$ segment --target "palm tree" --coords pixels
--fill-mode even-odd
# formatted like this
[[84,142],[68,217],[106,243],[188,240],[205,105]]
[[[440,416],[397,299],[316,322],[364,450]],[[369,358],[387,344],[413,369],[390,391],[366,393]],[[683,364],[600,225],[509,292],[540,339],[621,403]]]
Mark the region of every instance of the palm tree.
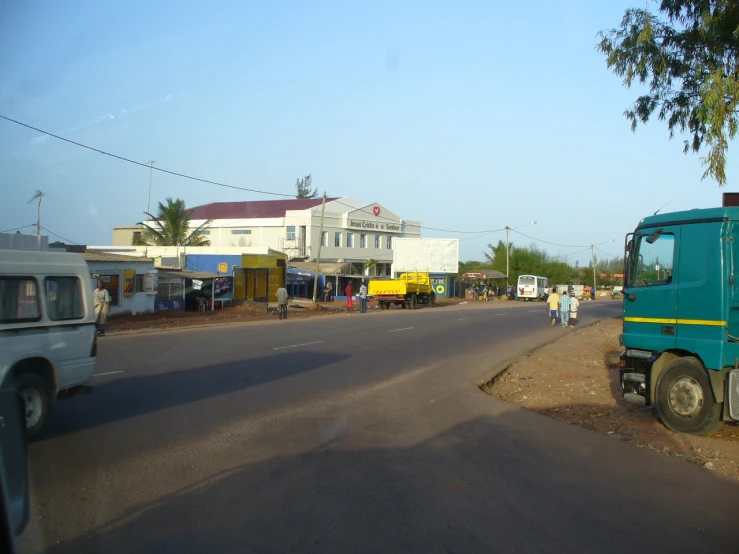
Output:
[[197,228],[190,230],[191,211],[186,210],[185,200],[168,197],[165,204],[158,202],[158,216],[145,212],[152,224],[144,223],[145,229],[140,239],[134,239],[135,245],[158,246],[209,246],[210,242],[203,234],[204,230],[211,224],[212,220],[208,220]]
[[370,258],[364,262],[363,267],[364,269],[369,270],[368,274],[370,275],[368,276],[375,276],[376,274],[376,268],[379,263],[377,260]]

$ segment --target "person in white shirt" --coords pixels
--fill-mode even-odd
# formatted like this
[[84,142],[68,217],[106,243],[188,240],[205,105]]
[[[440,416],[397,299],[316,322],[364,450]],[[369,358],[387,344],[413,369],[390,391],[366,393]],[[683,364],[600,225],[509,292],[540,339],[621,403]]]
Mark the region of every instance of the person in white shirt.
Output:
[[110,294],[104,287],[102,282],[98,281],[97,287],[94,292],[94,310],[96,318],[96,326],[99,335],[104,336],[105,334],[105,327],[109,311],[110,303]]
[[575,295],[574,290],[571,294],[570,309],[570,327],[574,327],[577,322],[577,317],[579,306],[579,301]]
[[276,292],[277,299],[278,303],[278,315],[280,320],[287,319],[287,314],[288,292],[283,285]]
[[368,290],[364,280],[361,285],[359,290],[360,306],[360,313],[366,313],[367,309],[367,300]]

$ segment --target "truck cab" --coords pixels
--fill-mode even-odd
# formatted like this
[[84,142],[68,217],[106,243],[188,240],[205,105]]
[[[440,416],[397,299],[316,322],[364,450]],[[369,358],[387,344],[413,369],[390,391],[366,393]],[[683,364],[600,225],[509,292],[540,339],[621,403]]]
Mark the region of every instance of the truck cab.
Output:
[[621,356],[621,382],[625,400],[653,407],[664,424],[673,431],[701,435],[713,433],[725,420],[739,420],[739,278],[735,267],[739,260],[739,208],[723,207],[655,215],[642,220],[633,233],[627,235],[624,279],[623,330],[621,342],[625,349]]

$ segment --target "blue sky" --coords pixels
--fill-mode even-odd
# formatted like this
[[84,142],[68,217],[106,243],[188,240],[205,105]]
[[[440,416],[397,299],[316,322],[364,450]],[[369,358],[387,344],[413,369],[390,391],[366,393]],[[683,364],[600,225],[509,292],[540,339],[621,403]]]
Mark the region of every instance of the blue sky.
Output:
[[[292,194],[296,178],[310,172],[320,191],[383,204],[404,218],[445,229],[476,231],[538,222],[519,231],[564,246],[616,241],[598,247],[608,254],[619,255],[623,238],[639,220],[669,202],[668,211],[720,205],[722,192],[731,190],[737,167],[735,150],[729,150],[728,188],[703,180],[699,156],[682,154],[682,137],[669,141],[665,124],[656,121],[632,134],[623,113],[640,91],[624,89],[594,48],[599,30],[616,26],[632,2],[540,1],[521,3],[376,2],[358,7],[344,2],[240,2],[206,5],[200,2],[35,2],[0,0],[0,113],[73,140],[140,161],[155,159],[159,167],[239,186]],[[3,199],[0,208],[1,231],[36,222],[36,207],[26,203],[37,188],[47,193],[41,214],[46,228],[76,243],[110,244],[113,226],[137,223],[147,205],[149,169],[120,162],[0,120],[0,159]],[[266,199],[270,197],[199,184],[155,172],[152,200],[181,197],[191,206],[210,202]],[[460,236],[462,259],[481,259],[486,244],[504,237],[504,233],[479,236],[427,232],[424,236]],[[552,254],[587,263],[588,251],[540,244]],[[530,239],[511,233],[513,243],[530,244]]]

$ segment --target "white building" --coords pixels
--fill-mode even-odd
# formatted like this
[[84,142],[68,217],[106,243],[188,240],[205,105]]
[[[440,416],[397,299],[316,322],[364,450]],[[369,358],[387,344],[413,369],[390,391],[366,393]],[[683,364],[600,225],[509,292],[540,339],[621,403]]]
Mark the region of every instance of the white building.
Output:
[[[156,295],[156,272],[153,260],[149,258],[119,255],[88,251],[82,254],[89,268],[94,289],[98,281],[102,281],[110,294],[110,315],[133,315],[154,312]],[[151,279],[153,283],[147,287],[147,279]]]
[[[325,207],[323,234],[320,234],[322,198],[264,201],[211,203],[193,208],[191,212],[191,227],[195,228],[208,220],[212,220],[207,234],[212,248],[237,248],[254,247],[269,248],[286,253],[291,260],[313,261],[317,257],[319,242],[321,246],[321,260],[328,262],[350,262],[360,265],[370,259],[377,260],[377,274],[389,275],[393,258],[394,240],[399,237],[417,238],[421,236],[420,222],[405,220],[378,203],[362,204],[349,197],[327,199]],[[136,234],[142,232],[142,226],[114,227],[113,246],[130,246]]]

